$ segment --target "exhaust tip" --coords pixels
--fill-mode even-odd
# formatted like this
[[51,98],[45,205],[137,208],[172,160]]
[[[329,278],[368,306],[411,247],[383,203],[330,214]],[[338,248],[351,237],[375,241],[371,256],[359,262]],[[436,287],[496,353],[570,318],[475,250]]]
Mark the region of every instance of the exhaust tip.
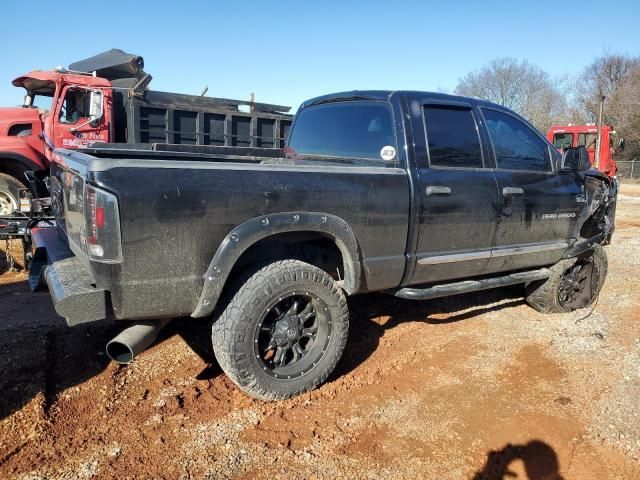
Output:
[[106,352],[109,358],[119,364],[129,364],[133,361],[134,353],[131,348],[127,345],[121,342],[117,341],[112,341],[107,344],[106,348]]

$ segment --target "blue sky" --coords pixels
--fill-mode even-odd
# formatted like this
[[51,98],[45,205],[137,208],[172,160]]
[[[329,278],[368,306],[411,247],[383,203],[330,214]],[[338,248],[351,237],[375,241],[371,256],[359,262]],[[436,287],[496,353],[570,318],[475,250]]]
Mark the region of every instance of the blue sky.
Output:
[[525,59],[554,75],[575,74],[603,51],[640,56],[640,0],[560,2],[533,1],[359,1],[224,1],[159,0],[141,4],[110,0],[105,3],[33,1],[27,3],[2,1],[0,27],[0,106],[20,104],[23,91],[10,85],[13,78],[32,69],[47,69],[81,59],[113,47],[144,56],[147,71],[153,75],[152,89],[197,94],[208,84],[210,96],[246,99],[254,91],[258,101],[297,106],[305,99],[329,92],[354,89],[390,89],[453,90],[460,77],[501,55]]

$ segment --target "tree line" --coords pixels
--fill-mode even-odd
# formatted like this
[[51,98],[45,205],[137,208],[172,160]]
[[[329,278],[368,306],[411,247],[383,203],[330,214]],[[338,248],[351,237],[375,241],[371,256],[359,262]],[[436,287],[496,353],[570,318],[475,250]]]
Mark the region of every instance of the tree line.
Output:
[[597,121],[600,99],[604,95],[603,123],[611,125],[626,142],[625,150],[618,156],[630,159],[640,156],[640,57],[607,53],[597,58],[576,76],[555,78],[539,67],[528,62],[509,57],[497,58],[481,68],[471,72],[459,80],[455,90],[456,94],[481,98],[503,105],[519,113],[545,134],[551,125],[581,124]]

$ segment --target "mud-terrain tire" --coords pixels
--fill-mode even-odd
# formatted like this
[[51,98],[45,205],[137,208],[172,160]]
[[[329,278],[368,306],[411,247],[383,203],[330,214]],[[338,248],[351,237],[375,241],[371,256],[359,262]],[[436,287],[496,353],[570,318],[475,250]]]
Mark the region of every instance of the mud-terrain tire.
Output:
[[222,369],[232,381],[250,396],[269,401],[289,398],[314,389],[324,382],[337,365],[347,341],[349,316],[346,298],[336,282],[323,270],[299,260],[282,260],[267,265],[259,269],[247,279],[233,296],[220,316],[212,325],[212,338],[214,353]]
[[20,190],[26,188],[25,185],[16,179],[6,174],[0,173],[0,215],[8,216],[12,214],[14,210],[18,210],[20,205]]
[[579,257],[563,260],[551,267],[551,276],[545,280],[530,283],[526,285],[526,302],[536,310],[543,313],[563,313],[590,306],[597,298],[606,278],[608,266],[606,254],[602,246],[598,245],[592,251]]

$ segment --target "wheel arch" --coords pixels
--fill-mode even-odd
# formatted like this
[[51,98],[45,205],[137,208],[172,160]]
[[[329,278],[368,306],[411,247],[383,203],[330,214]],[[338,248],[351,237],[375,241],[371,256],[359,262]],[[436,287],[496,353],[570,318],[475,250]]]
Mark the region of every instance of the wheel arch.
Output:
[[[363,269],[360,249],[354,233],[346,221],[334,215],[316,212],[287,212],[256,217],[237,226],[226,236],[218,248],[205,274],[203,286],[197,305],[191,315],[196,318],[211,315],[225,287],[236,273],[240,273],[238,266],[242,264],[244,256],[254,252],[265,242],[280,242],[290,240],[294,242],[324,241],[324,247],[332,246],[340,255],[340,263],[343,274],[342,287],[348,294],[357,292],[360,288]],[[262,257],[264,260],[281,258],[281,253],[265,247]]]
[[34,171],[41,170],[42,166],[25,156],[17,153],[2,151],[0,151],[0,173],[3,173],[13,177],[20,181],[27,186],[26,178],[24,178],[24,173],[28,171]]

